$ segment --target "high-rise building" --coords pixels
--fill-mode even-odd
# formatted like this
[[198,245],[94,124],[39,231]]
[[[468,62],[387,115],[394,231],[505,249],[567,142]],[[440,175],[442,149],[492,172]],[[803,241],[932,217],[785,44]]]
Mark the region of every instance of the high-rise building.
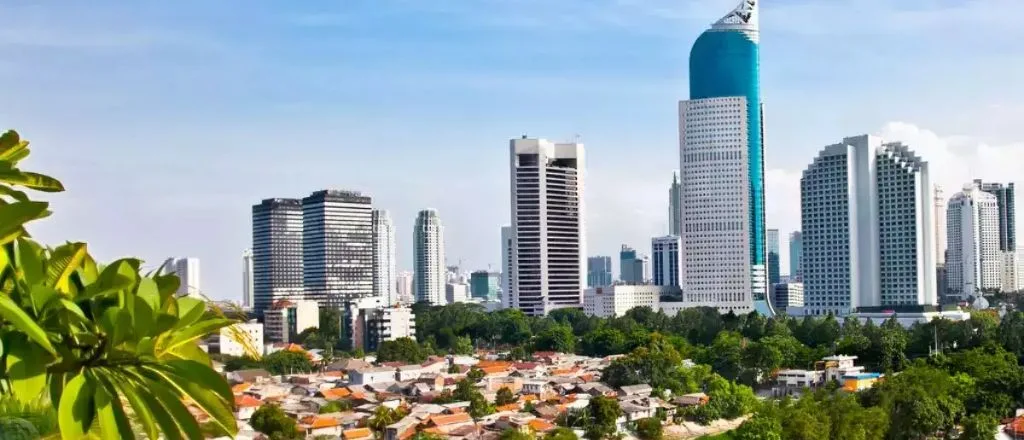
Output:
[[415,302],[415,299],[413,287],[414,275],[410,272],[402,272],[397,274],[396,279],[396,288],[395,286],[398,301],[402,304],[411,304]]
[[639,281],[642,277],[642,272],[638,271],[637,256],[637,251],[628,245],[623,244],[620,251],[620,274],[619,279],[622,283],[629,284],[639,284]]
[[1021,262],[1020,264],[1021,253],[1017,250],[1012,252],[1002,252],[1002,275],[1000,292],[1005,293],[1014,293],[1021,289],[1021,278],[1022,274],[1020,271]]
[[680,248],[681,240],[679,236],[673,235],[658,237],[652,238],[652,283],[659,286],[681,286],[681,280],[680,275],[682,271],[682,263],[680,259]]
[[802,260],[803,250],[802,235],[800,231],[793,231],[789,237],[789,263],[790,267],[789,278],[791,281],[802,282]]
[[586,279],[586,248],[584,214],[584,148],[582,143],[555,143],[542,139],[524,138],[510,140],[511,218],[514,229],[515,281],[512,286],[512,306],[532,316],[544,315],[554,309],[566,307],[580,307]]
[[427,209],[419,212],[415,222],[414,231],[414,289],[416,302],[426,302],[432,305],[445,305],[445,295],[446,273],[443,228],[437,211],[433,209]]
[[780,247],[779,240],[779,233],[778,229],[768,229],[766,235],[767,260],[768,264],[768,275],[769,283],[773,285],[780,283],[780,256],[779,251]]
[[339,307],[350,300],[372,296],[374,292],[373,249],[373,230],[371,198],[358,192],[334,190],[320,190],[302,199],[303,221],[303,282],[305,299],[317,301],[319,307]]
[[587,287],[599,287],[612,285],[613,281],[612,262],[610,256],[593,256],[588,258],[587,271]]
[[501,276],[500,272],[482,271],[475,271],[470,274],[470,293],[472,298],[487,301],[497,301],[500,288],[500,280]]
[[398,301],[396,293],[396,277],[395,240],[393,224],[388,211],[374,209],[372,213],[373,259],[373,294],[382,298],[382,302],[388,306],[395,305]]
[[804,293],[803,284],[792,282],[780,283],[773,285],[774,307],[781,313],[786,313],[790,309],[798,309],[804,307]]
[[265,313],[264,333],[267,339],[274,342],[294,342],[297,335],[309,328],[319,328],[319,307],[315,301],[300,301],[278,300]]
[[1003,183],[982,182],[980,179],[974,181],[982,190],[995,196],[997,201],[998,218],[999,226],[999,248],[1000,252],[1017,251],[1015,232],[1015,198],[1014,183],[1001,184]]
[[445,300],[447,304],[451,304],[468,302],[470,286],[464,282],[458,281],[447,282],[445,286]]
[[201,296],[202,294],[200,283],[200,267],[198,258],[174,258],[172,257],[167,259],[163,265],[164,272],[168,274],[175,274],[180,278],[180,283],[177,292],[177,296]]
[[940,185],[934,185],[934,216],[936,223],[936,276],[938,297],[941,298],[947,295],[947,277],[945,263],[946,263],[947,241],[947,229],[946,200],[943,189]]
[[282,299],[301,300],[303,289],[303,214],[301,201],[296,199],[279,199],[265,199],[252,207],[253,258],[253,285],[254,299],[253,310],[260,315],[275,302]]
[[801,179],[802,255],[805,313],[819,315],[830,313],[845,315],[855,310],[886,306],[936,304],[933,190],[927,164],[900,143],[883,143],[879,138],[865,135],[845,139],[840,143],[826,147],[804,172]]
[[678,176],[678,172],[674,172],[671,186],[669,192],[669,235],[681,235],[682,226],[681,195],[681,187]]
[[757,0],[742,0],[741,4],[701,34],[692,47],[689,60],[689,100],[681,101],[679,106],[681,190],[683,275],[685,294],[692,303],[716,307],[723,312],[747,313],[754,310],[755,300],[766,302],[768,291],[765,244],[764,179],[762,106],[759,85],[759,43]]
[[501,286],[501,302],[503,307],[507,308],[511,307],[514,288],[514,284],[516,280],[514,250],[515,246],[514,229],[510,226],[505,225],[501,229],[501,259],[502,263]]
[[243,280],[242,303],[245,310],[251,309],[254,305],[254,291],[253,287],[254,282],[253,273],[253,260],[251,250],[246,249],[243,253],[243,267],[242,276]]
[[947,240],[948,250],[946,262],[947,276],[947,284],[950,294],[963,299],[969,296],[977,296],[983,291],[1000,289],[1002,285],[1002,256],[999,249],[1000,238],[998,200],[996,196],[981,189],[980,181],[972,184],[965,185],[962,191],[954,195],[949,201],[947,208]]

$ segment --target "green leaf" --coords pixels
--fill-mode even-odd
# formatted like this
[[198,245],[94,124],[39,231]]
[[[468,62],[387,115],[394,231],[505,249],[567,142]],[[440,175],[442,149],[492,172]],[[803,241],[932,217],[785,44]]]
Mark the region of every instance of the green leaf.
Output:
[[156,284],[161,297],[163,299],[173,296],[176,294],[180,286],[181,282],[180,278],[174,274],[169,274],[165,275],[157,275],[152,277]]
[[179,319],[174,328],[188,327],[200,320],[206,311],[206,302],[202,300],[190,297],[182,297],[176,299],[178,306],[178,313]]
[[95,415],[95,408],[92,397],[95,387],[93,382],[83,372],[72,378],[66,385],[58,409],[58,423],[62,438],[66,440],[79,440],[83,438],[91,426]]
[[148,302],[143,300],[136,299],[134,302],[134,308],[129,310],[132,312],[133,324],[133,330],[138,337],[150,335],[150,331],[152,327],[154,318],[154,312]]
[[171,384],[183,395],[191,399],[210,416],[214,422],[226,432],[233,434],[237,431],[237,424],[232,413],[233,403],[233,395],[226,381],[209,366],[190,361],[169,361],[160,366],[165,368],[151,370]]
[[178,426],[189,440],[199,440],[203,439],[203,435],[197,422],[194,417],[188,410],[182,402],[181,397],[175,393],[162,382],[162,377],[150,371],[142,370],[138,373],[147,378],[146,384],[147,388],[173,418]]
[[81,265],[87,254],[87,248],[85,243],[69,243],[59,247],[52,252],[48,261],[47,274],[47,285],[53,287],[59,291],[65,293],[70,293],[70,277]]
[[[120,401],[116,396],[116,391],[111,383],[102,378],[99,378],[100,385],[96,387],[95,402],[98,423],[100,428],[101,439],[105,440],[134,439],[135,437],[131,426]],[[102,374],[102,370],[96,372]]]
[[55,350],[49,340],[45,331],[26,313],[6,295],[0,294],[0,316],[13,325],[17,330],[26,334],[28,338],[35,342],[51,353],[55,354]]
[[0,196],[8,196],[19,202],[26,202],[30,200],[27,194],[21,191],[16,190],[5,185],[0,185]]
[[17,161],[10,159],[18,154],[18,152],[26,149],[30,142],[21,140],[19,134],[13,130],[9,130],[0,135],[0,161],[7,162],[15,162]]
[[23,335],[14,335],[20,337],[12,340],[6,359],[6,366],[8,379],[15,397],[22,402],[36,402],[42,397],[46,382],[46,371],[45,367],[51,360],[45,351],[34,344],[29,344]]
[[47,212],[48,203],[31,201],[29,202],[18,202],[11,204],[6,204],[0,205],[0,236],[6,236],[22,227],[27,222],[44,217],[49,214]]
[[[142,426],[149,440],[158,438],[160,429],[154,414],[154,411],[162,412],[162,408],[158,406],[151,407],[147,404],[146,400],[141,397],[134,383],[134,379],[124,374],[112,373],[114,377],[110,381],[115,386],[130,404],[136,419]],[[166,434],[168,438],[180,438],[180,435],[173,437],[170,433]]]
[[121,259],[103,268],[100,272],[97,281],[88,285],[85,293],[80,295],[79,300],[92,298],[96,296],[100,296],[130,288],[134,284],[138,277],[137,270],[133,268],[132,262],[138,260],[128,259]]
[[61,182],[51,177],[36,173],[22,171],[15,169],[0,169],[0,182],[17,185],[36,190],[46,192],[63,192],[64,188]]
[[32,284],[30,288],[30,297],[32,306],[37,315],[42,315],[47,306],[51,305],[51,301],[59,296],[59,293],[51,287],[41,284]]
[[153,338],[149,337],[143,337],[138,343],[136,347],[136,354],[140,356],[155,356],[154,351],[154,342]]
[[187,328],[180,330],[173,334],[168,342],[160,346],[157,353],[158,357],[164,352],[173,350],[178,346],[194,342],[198,339],[209,335],[222,328],[236,323],[237,321],[231,319],[221,318],[215,318],[199,322]]
[[[18,240],[17,245],[17,257],[16,264],[20,272],[19,280],[23,281],[28,286],[44,284],[43,260],[42,259],[43,249],[37,244],[29,240]],[[41,307],[45,304],[37,304],[36,307]]]

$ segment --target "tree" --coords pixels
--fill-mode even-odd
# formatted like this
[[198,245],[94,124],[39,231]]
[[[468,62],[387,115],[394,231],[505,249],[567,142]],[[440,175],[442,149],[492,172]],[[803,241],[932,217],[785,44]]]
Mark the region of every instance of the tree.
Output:
[[511,349],[509,353],[508,358],[510,360],[528,361],[531,357],[527,352],[522,346],[516,346]]
[[547,350],[564,353],[574,353],[575,349],[576,339],[569,326],[561,325],[556,325],[538,334],[535,344],[538,350]]
[[535,436],[529,433],[518,430],[519,429],[509,428],[502,432],[499,438],[501,440],[531,440],[535,439]]
[[601,439],[613,434],[617,431],[616,421],[623,414],[617,400],[603,396],[598,396],[591,399],[587,410],[589,414],[591,422],[586,431],[586,437],[592,440]]
[[259,360],[248,357],[229,357],[224,363],[224,370],[229,372],[247,369],[253,369],[262,368],[262,365]]
[[508,387],[503,387],[496,392],[495,404],[498,406],[502,406],[514,403],[518,400]]
[[769,415],[757,414],[752,417],[741,424],[732,434],[732,440],[782,440],[782,428],[781,424],[777,418]]
[[743,366],[742,360],[743,342],[742,338],[738,333],[732,332],[721,332],[715,339],[708,352],[709,358],[707,359],[715,372],[730,380],[735,380],[740,376]]
[[321,342],[324,346],[323,348],[332,347],[344,349],[339,343],[342,338],[342,325],[341,327],[342,316],[341,309],[326,307],[319,309],[319,325],[318,332]]
[[386,427],[402,419],[405,415],[401,409],[394,409],[381,405],[376,408],[371,416],[367,421],[367,427],[368,427],[376,432],[383,432]]
[[303,437],[298,433],[295,420],[290,417],[278,406],[274,404],[268,404],[260,407],[253,413],[250,419],[250,424],[255,430],[273,438],[290,439],[298,439]]
[[263,368],[274,375],[278,375],[309,372],[313,370],[313,365],[306,353],[283,350],[269,354],[263,357],[261,361]]
[[328,402],[327,404],[320,408],[319,413],[324,414],[344,411],[351,410],[352,406],[352,402],[348,400],[337,400]]
[[961,440],[990,440],[996,437],[998,426],[998,421],[993,417],[984,413],[980,413],[966,417],[963,423],[963,433],[960,437]]
[[478,382],[486,376],[486,374],[483,370],[478,367],[473,366],[475,367],[471,367],[466,376],[470,381],[474,382]]
[[140,274],[141,261],[133,258],[120,259],[105,266],[94,261],[85,243],[69,242],[55,248],[45,247],[29,239],[25,224],[49,215],[49,203],[33,201],[19,188],[49,192],[64,191],[62,183],[50,177],[20,170],[17,163],[29,155],[28,143],[12,130],[0,135],[0,328],[5,362],[0,363],[0,376],[7,380],[1,392],[23,402],[33,402],[45,395],[56,409],[62,438],[81,438],[93,427],[105,438],[129,437],[133,432],[125,406],[129,404],[140,431],[152,438],[185,435],[193,437],[202,436],[200,425],[181,401],[190,399],[222,431],[232,435],[238,431],[231,412],[233,397],[226,381],[212,369],[209,356],[198,347],[199,340],[217,332],[238,321],[224,317],[219,308],[207,313],[205,300],[174,295],[180,284],[178,277],[158,270],[148,275]]
[[546,440],[578,440],[578,436],[571,429],[564,427],[558,427],[548,433],[544,438]]
[[661,420],[651,417],[653,418],[647,418],[641,419],[636,422],[636,432],[638,437],[643,440],[661,440],[663,437],[663,429]]
[[395,361],[409,363],[420,363],[426,360],[427,356],[423,349],[414,340],[404,337],[389,341],[385,341],[380,344],[377,353],[377,360],[380,362],[391,362]]
[[452,353],[460,355],[469,355],[473,353],[474,349],[472,341],[468,336],[461,336],[456,338],[455,342],[452,348]]
[[596,356],[600,357],[623,353],[626,345],[626,339],[624,334],[615,328],[604,327],[584,335],[582,345],[583,354],[590,356]]

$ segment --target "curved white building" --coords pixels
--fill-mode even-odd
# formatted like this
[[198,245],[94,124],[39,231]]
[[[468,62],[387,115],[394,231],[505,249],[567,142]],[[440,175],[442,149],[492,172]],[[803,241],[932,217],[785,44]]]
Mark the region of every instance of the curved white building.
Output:
[[374,296],[380,297],[383,303],[388,306],[395,305],[398,301],[396,293],[396,278],[395,245],[393,223],[388,211],[374,209],[372,213],[373,259],[373,282]]
[[980,290],[999,289],[1002,284],[1002,257],[999,250],[1000,234],[997,197],[983,190],[977,182],[963,186],[963,190],[952,197],[947,206],[947,238],[948,254],[946,262],[947,283],[950,294],[962,298],[976,295]]
[[414,294],[417,302],[426,302],[432,305],[444,305],[446,292],[446,274],[443,229],[437,210],[431,209],[419,211],[414,228]]

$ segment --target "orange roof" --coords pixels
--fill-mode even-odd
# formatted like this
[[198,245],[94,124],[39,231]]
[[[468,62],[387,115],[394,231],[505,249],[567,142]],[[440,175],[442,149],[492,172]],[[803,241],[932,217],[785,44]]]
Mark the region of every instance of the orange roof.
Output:
[[321,393],[325,399],[330,400],[338,400],[347,397],[352,394],[348,389],[344,388],[335,388],[331,389],[322,390]]
[[343,373],[340,371],[329,371],[321,373],[323,376],[336,377],[342,377]]
[[429,418],[429,422],[436,426],[442,426],[470,422],[473,420],[468,413],[456,413],[458,414],[446,415],[435,415]]
[[500,373],[508,371],[509,367],[505,366],[496,365],[494,366],[490,366],[481,368],[482,371],[487,375]]
[[545,420],[537,418],[539,419],[533,419],[528,422],[528,426],[536,432],[545,432],[555,428],[555,425]]
[[475,365],[480,368],[484,369],[489,367],[500,366],[504,368],[508,368],[512,366],[512,362],[506,361],[500,361],[482,360]]
[[312,423],[307,422],[307,423],[311,429],[339,426],[340,422],[336,419],[332,417],[315,417],[312,421]]
[[368,428],[358,428],[354,429],[350,429],[343,432],[343,438],[347,440],[359,440],[364,439],[373,438],[373,432]]
[[579,370],[578,369],[574,367],[575,368],[561,369],[556,369],[551,371],[549,375],[565,375],[574,373]]
[[293,352],[303,352],[305,351],[301,346],[297,344],[291,343],[285,349],[285,350]]
[[242,393],[246,391],[250,388],[252,387],[252,385],[248,383],[239,383],[241,384],[237,384],[232,387],[232,391],[234,394],[238,394]]
[[500,406],[499,406],[495,409],[500,412],[509,411],[516,411],[520,409],[520,408],[519,404],[515,403],[512,403]]
[[444,434],[441,430],[436,427],[432,427],[430,428],[425,429],[422,431],[429,434],[433,434],[442,435]]
[[538,395],[532,394],[525,394],[527,395],[523,395],[521,400],[525,402],[538,401],[539,399]]
[[235,405],[240,408],[247,407],[258,407],[262,405],[261,401],[250,395],[243,395],[241,396],[235,396]]

